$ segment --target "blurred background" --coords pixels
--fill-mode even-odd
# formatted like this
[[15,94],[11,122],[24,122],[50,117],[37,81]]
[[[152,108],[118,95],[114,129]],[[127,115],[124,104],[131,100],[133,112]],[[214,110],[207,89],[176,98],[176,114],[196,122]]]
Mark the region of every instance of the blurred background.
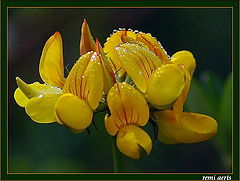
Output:
[[[39,124],[34,122],[28,117],[23,108],[19,107],[13,99],[13,93],[17,87],[14,77],[18,76],[28,83],[32,83],[36,81],[42,82],[39,75],[38,68],[41,52],[45,42],[55,31],[59,31],[63,37],[64,55],[65,66],[70,69],[79,56],[80,29],[84,18],[86,18],[94,37],[99,39],[102,45],[115,28],[129,28],[152,34],[160,41],[170,56],[180,50],[189,50],[195,55],[197,66],[185,107],[185,111],[203,113],[215,118],[219,125],[217,135],[212,139],[203,143],[191,144],[165,145],[155,139],[152,152],[149,156],[144,156],[139,160],[134,160],[123,156],[124,172],[161,172],[165,173],[178,172],[184,173],[231,172],[232,166],[231,156],[232,152],[232,73],[232,10],[228,8],[126,8],[73,8],[69,9],[35,8],[8,8],[8,64],[9,118],[8,122],[9,126],[9,144],[8,171],[25,173],[50,172],[56,173],[61,172],[113,172],[111,137],[107,134],[103,123],[104,113],[100,113],[95,116],[95,121],[99,130],[90,127],[90,137],[87,132],[77,135],[72,134],[70,130],[58,124]],[[153,137],[151,125],[147,125],[145,128]]]

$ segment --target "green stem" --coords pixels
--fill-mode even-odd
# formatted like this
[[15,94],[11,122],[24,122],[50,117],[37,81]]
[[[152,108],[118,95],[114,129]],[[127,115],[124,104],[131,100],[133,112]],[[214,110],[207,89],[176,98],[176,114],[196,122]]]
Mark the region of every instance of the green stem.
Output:
[[114,172],[117,173],[122,172],[123,168],[122,167],[122,160],[121,158],[122,156],[120,152],[117,147],[116,142],[115,136],[114,138],[113,136],[112,143],[112,148],[113,158],[114,168]]

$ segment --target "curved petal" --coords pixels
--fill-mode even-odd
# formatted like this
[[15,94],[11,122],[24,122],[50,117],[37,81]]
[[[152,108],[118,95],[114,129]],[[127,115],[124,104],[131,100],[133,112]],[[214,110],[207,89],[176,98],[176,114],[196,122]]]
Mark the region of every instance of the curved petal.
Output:
[[31,98],[27,104],[25,108],[26,112],[31,118],[34,121],[38,123],[49,123],[56,122],[55,118],[54,117],[54,107],[57,100],[59,98],[60,94],[47,94],[43,95],[39,95],[41,96]]
[[48,94],[61,94],[61,89],[54,87],[49,86],[45,84],[40,84],[39,82],[35,82],[31,84],[27,84],[19,78],[17,76],[16,81],[18,85],[20,87],[16,89],[14,93],[14,98],[18,105],[22,107],[25,107],[31,98],[41,95]]
[[139,89],[140,89],[144,94],[147,88],[147,81],[153,72],[162,65],[162,63],[158,57],[156,56],[150,51],[142,46],[138,44],[129,43],[125,43],[117,47],[117,53],[119,57],[119,59],[123,67],[134,82]]
[[177,65],[179,64],[183,64],[190,74],[193,75],[194,72],[196,67],[196,62],[194,57],[192,53],[188,51],[179,51],[175,53],[171,58],[171,62]]
[[151,139],[147,133],[142,129],[137,126],[133,125],[129,125],[121,128],[120,129],[117,135],[116,143],[118,148],[121,152],[129,157],[136,159],[139,159],[141,155],[141,151],[143,150],[148,154],[146,155],[150,154],[152,147],[152,143]]
[[108,115],[106,115],[105,118],[105,126],[107,131],[110,135],[115,136],[119,129],[119,127],[123,126],[121,125],[121,121],[119,119],[116,115],[111,115],[109,118]]
[[88,53],[80,57],[80,58],[71,70],[67,78],[63,89],[65,93],[66,92],[69,92],[79,97],[79,98],[87,101],[93,110],[97,108],[102,97],[103,91],[103,72],[98,55],[94,52],[88,52]]
[[124,75],[125,71],[122,67],[122,66],[119,60],[117,53],[115,49],[119,44],[124,43],[125,43],[121,36],[124,36],[129,37],[134,39],[136,38],[136,34],[134,32],[130,31],[122,30],[122,31],[120,30],[113,34],[109,37],[104,45],[104,51],[106,54],[108,58],[110,58],[113,63],[115,67],[115,71],[118,71],[118,73],[120,77]]
[[177,98],[181,93],[185,85],[184,73],[177,66],[173,64],[165,64],[167,65],[163,65],[157,70],[152,74],[148,81],[148,85],[147,90],[145,94],[145,98],[152,104],[157,106],[160,105],[168,105],[175,101]]
[[175,114],[177,120],[179,120],[179,118],[181,115],[183,111],[183,106],[187,98],[188,93],[190,86],[191,81],[191,77],[189,73],[186,69],[183,69],[183,70],[185,74],[185,86],[181,94],[174,103],[172,107],[174,108],[172,108]]
[[103,89],[105,94],[107,94],[110,89],[116,82],[115,76],[113,71],[113,67],[111,65],[110,61],[108,61],[108,59],[103,51],[103,49],[100,43],[97,38],[96,43],[96,52],[98,53],[103,70],[104,80],[104,89]]
[[[149,109],[147,104],[143,96],[136,90],[132,87],[126,83],[118,83],[113,86],[110,90],[108,94],[107,99],[108,105],[111,112],[112,116],[119,118],[117,119],[110,119],[113,121],[120,127],[123,125],[130,124],[134,124],[138,125],[143,126],[147,123],[149,116]],[[119,119],[120,123],[118,121]]]
[[20,88],[17,88],[14,93],[14,98],[17,104],[21,107],[25,107],[29,101],[29,100],[23,93]]
[[169,57],[167,54],[167,53],[162,46],[160,42],[158,42],[156,38],[152,37],[150,33],[140,33],[142,32],[138,33],[136,39],[137,41],[142,43],[146,45],[150,51],[152,51],[155,55],[159,57],[159,59],[163,61],[165,63],[169,63],[170,58]]
[[82,25],[81,32],[80,49],[80,54],[82,55],[88,52],[93,51],[94,51],[96,47],[91,33],[88,25],[86,20],[84,18],[84,21]]
[[82,131],[82,130],[87,128],[91,123],[92,121],[93,113],[89,105],[85,101],[70,93],[67,93],[60,96],[55,105],[55,114],[58,120],[63,124],[72,129],[76,131],[78,130]]
[[41,77],[44,82],[50,85],[62,88],[64,84],[64,76],[63,57],[62,39],[59,32],[57,32],[49,38],[45,44],[42,53],[40,60],[39,68],[39,72]]
[[180,121],[176,121],[175,119],[176,119],[173,111],[172,111],[166,110],[168,111],[160,111],[155,113],[155,116],[159,119],[157,120],[159,131],[162,135],[173,141],[180,143],[195,143],[204,141],[209,139],[216,134],[217,130],[217,122],[212,118],[203,114],[193,113],[184,112],[181,114]]

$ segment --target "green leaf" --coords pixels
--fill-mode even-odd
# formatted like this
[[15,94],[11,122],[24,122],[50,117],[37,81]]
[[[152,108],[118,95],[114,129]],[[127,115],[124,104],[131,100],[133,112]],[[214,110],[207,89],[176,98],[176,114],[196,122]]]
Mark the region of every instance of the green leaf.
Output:
[[215,107],[213,106],[214,104],[210,98],[207,91],[204,88],[203,90],[203,86],[194,78],[193,77],[191,84],[190,89],[188,94],[186,104],[185,102],[184,109],[185,107],[187,111],[192,112],[201,113],[206,114],[212,116],[216,116],[215,111]]
[[215,106],[219,104],[220,96],[221,98],[221,93],[223,85],[223,83],[217,75],[217,74],[211,71],[203,71],[200,75],[199,80],[205,92],[206,91],[208,95],[209,100],[210,98],[211,100],[212,106],[216,108],[215,110],[215,114],[217,111],[217,106]]
[[219,106],[218,119],[218,123],[219,125],[218,130],[219,140],[220,144],[228,150],[226,151],[230,154],[231,154],[231,150],[232,134],[232,73],[230,73],[224,84],[224,88],[223,89],[221,98]]

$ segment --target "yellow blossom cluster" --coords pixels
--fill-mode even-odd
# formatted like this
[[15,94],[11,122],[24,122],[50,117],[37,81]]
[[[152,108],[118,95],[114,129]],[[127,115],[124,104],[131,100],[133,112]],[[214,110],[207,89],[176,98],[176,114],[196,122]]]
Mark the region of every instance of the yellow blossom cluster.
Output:
[[18,105],[25,108],[25,110],[32,120],[38,123],[51,123],[55,122],[64,125],[70,129],[75,133],[79,133],[87,129],[92,122],[93,116],[99,109],[106,109],[108,113],[105,117],[105,123],[106,131],[112,136],[116,136],[116,143],[119,150],[127,156],[136,159],[140,158],[142,149],[149,155],[152,148],[152,140],[146,131],[141,128],[147,124],[150,120],[156,123],[158,130],[158,137],[161,142],[168,144],[201,142],[209,139],[217,133],[217,122],[211,117],[202,114],[186,112],[182,111],[189,90],[191,81],[196,65],[195,59],[191,52],[187,51],[180,51],[169,57],[160,43],[148,33],[144,33],[130,30],[120,29],[112,34],[107,40],[103,48],[97,39],[95,42],[85,19],[82,26],[82,30],[80,45],[80,57],[76,62],[67,76],[64,76],[63,51],[62,39],[59,32],[54,33],[45,43],[40,60],[39,71],[41,77],[44,83],[35,82],[31,84],[27,84],[18,77],[16,79],[18,87],[14,93],[14,97]]

